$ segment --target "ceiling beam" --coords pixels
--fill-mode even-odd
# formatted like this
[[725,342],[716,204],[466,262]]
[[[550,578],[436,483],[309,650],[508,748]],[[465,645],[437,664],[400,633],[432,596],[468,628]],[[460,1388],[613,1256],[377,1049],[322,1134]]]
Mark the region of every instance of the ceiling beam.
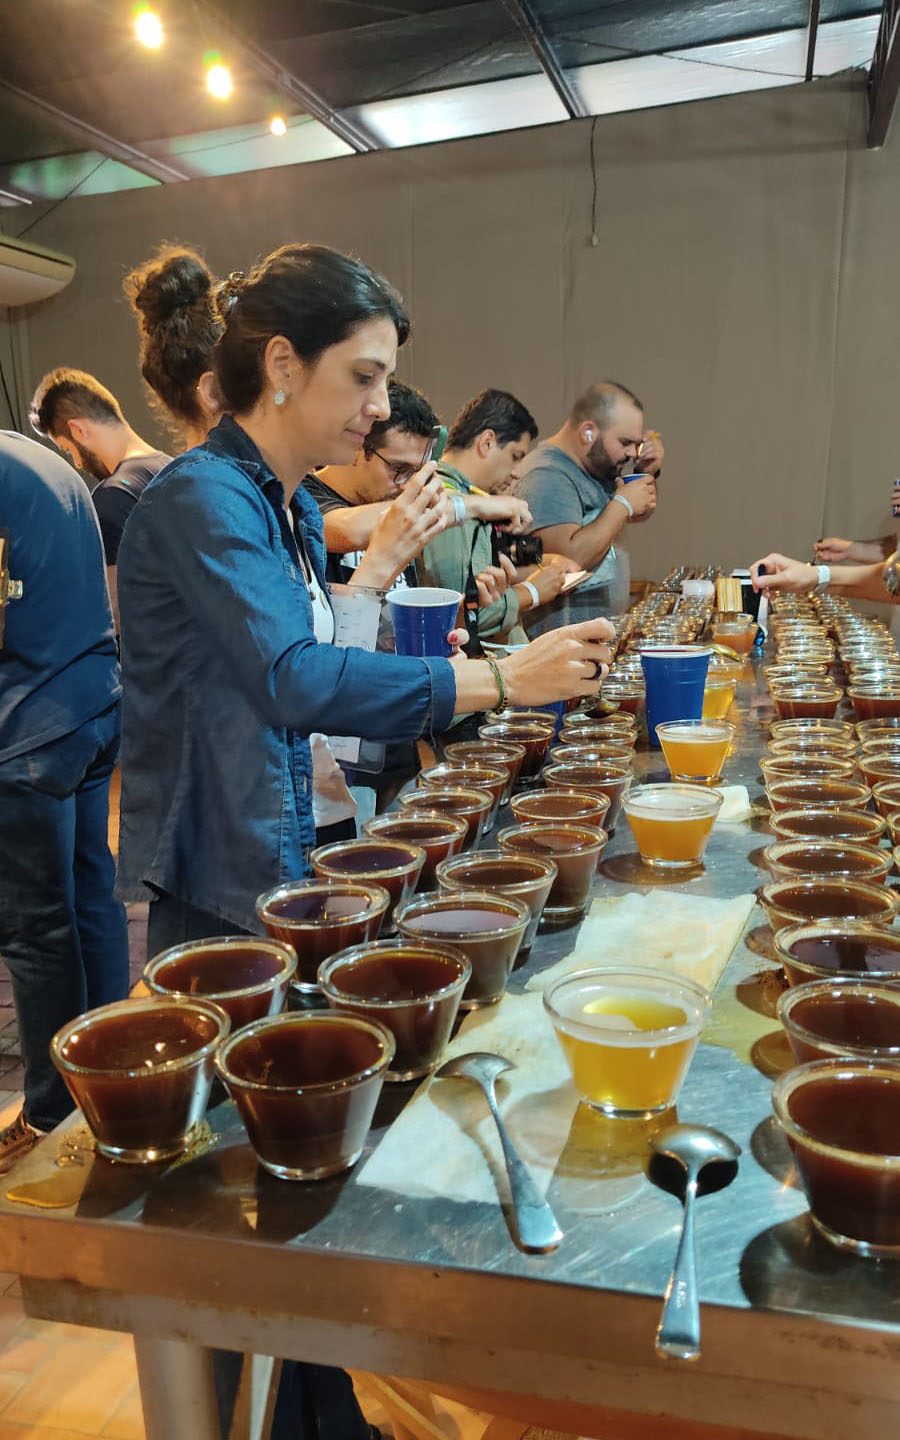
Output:
[[810,0],[807,30],[807,49],[805,73],[805,82],[811,82],[814,78],[815,57],[820,15],[820,0]]
[[214,25],[218,43],[230,50],[235,60],[239,59],[294,105],[317,120],[358,154],[381,149],[380,143],[371,132],[331,107],[317,91],[286,68],[271,54],[244,35],[222,11],[208,0],[193,0],[194,11],[207,17]]
[[524,35],[570,118],[586,118],[588,111],[577,91],[563,70],[554,49],[539,20],[532,10],[528,0],[503,0],[504,5]]
[[900,88],[900,0],[884,0],[880,24],[868,83],[869,121],[867,141],[869,148],[880,148],[886,141]]
[[63,134],[71,138],[76,144],[103,154],[161,183],[172,183],[190,178],[186,172],[153,157],[138,148],[120,140],[43,99],[0,78],[0,90],[46,118]]

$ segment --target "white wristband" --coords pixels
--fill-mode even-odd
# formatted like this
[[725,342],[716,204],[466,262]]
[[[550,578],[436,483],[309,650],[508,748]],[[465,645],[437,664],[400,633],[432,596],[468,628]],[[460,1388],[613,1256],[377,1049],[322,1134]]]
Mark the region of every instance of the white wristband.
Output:
[[621,504],[627,511],[629,518],[633,518],[634,514],[633,508],[629,500],[623,495],[617,493],[611,497],[611,499]]
[[815,594],[825,590],[831,582],[831,567],[826,564],[820,564],[815,567],[817,571],[817,583],[815,587]]
[[524,580],[517,583],[527,591],[531,598],[533,607],[537,607],[541,602],[539,592],[534,584],[527,580]]
[[454,509],[455,519],[455,525],[459,526],[467,519],[467,513],[464,498],[458,494],[453,494],[451,497]]

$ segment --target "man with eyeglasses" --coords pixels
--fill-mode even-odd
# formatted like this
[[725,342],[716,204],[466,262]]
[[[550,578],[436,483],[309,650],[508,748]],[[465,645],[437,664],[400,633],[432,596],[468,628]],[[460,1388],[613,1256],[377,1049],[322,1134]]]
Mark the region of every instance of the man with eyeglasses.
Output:
[[[346,582],[358,564],[376,526],[406,483],[421,467],[432,431],[440,421],[422,393],[394,379],[389,383],[390,414],[387,420],[375,422],[352,465],[325,467],[303,482],[322,512],[328,563],[327,577],[333,582]],[[448,506],[453,503],[451,527],[469,520],[516,522],[525,511],[523,503],[508,495],[460,494],[452,503],[448,486]],[[416,564],[410,563],[395,584],[416,585]],[[491,567],[485,574],[485,596],[494,595],[496,580]]]
[[[334,582],[347,582],[354,571],[378,521],[401,492],[403,485],[420,469],[433,428],[439,423],[430,405],[418,391],[393,379],[389,386],[391,413],[386,421],[376,421],[352,465],[327,466],[303,482],[322,512],[328,561],[328,579]],[[415,583],[415,563],[410,563],[395,583]]]

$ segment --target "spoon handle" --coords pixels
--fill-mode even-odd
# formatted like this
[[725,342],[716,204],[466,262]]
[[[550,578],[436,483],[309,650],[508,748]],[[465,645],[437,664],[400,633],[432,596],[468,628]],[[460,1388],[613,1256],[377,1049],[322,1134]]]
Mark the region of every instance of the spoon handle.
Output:
[[516,1150],[500,1114],[492,1085],[485,1084],[484,1089],[499,1135],[508,1175],[520,1246],[526,1252],[546,1252],[556,1248],[563,1238],[563,1234],[549,1205],[541,1196],[529,1171]]
[[697,1359],[700,1355],[700,1320],[697,1290],[694,1235],[694,1208],[697,1192],[698,1175],[691,1171],[686,1184],[683,1224],[673,1269],[666,1292],[655,1344],[659,1353],[678,1359]]

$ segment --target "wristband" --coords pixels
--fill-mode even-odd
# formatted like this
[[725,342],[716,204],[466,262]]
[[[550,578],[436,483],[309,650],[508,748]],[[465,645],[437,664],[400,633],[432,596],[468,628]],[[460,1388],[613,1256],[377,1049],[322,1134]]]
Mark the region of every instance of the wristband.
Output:
[[623,494],[616,494],[611,497],[611,500],[618,502],[625,508],[628,514],[629,518],[633,518],[634,514],[633,508],[629,500]]
[[467,513],[464,498],[458,494],[453,494],[451,497],[454,509],[455,519],[455,525],[459,526],[467,519]]
[[484,660],[489,667],[491,671],[497,687],[498,693],[498,698],[497,702],[491,709],[492,713],[497,713],[503,710],[506,704],[506,691],[502,675],[498,665],[491,657],[483,656]]
[[527,580],[524,580],[517,583],[527,591],[531,598],[533,608],[541,604],[540,594],[534,584]]
[[817,571],[817,583],[813,593],[821,593],[828,587],[831,582],[831,567],[826,564],[820,564],[815,567]]

